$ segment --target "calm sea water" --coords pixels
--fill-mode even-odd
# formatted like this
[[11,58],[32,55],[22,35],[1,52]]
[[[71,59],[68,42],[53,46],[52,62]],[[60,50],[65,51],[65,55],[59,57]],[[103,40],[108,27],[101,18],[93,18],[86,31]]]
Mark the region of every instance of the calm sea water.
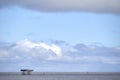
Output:
[[9,73],[11,72],[7,73],[2,73],[1,71],[0,76],[0,80],[120,80],[120,73],[89,73],[85,72],[81,73],[77,72],[79,73],[64,73],[66,72],[62,73],[64,72],[60,73],[56,72],[57,73],[53,72],[48,72],[50,73],[47,72],[33,73],[30,75],[21,75],[21,73],[11,73],[13,72]]

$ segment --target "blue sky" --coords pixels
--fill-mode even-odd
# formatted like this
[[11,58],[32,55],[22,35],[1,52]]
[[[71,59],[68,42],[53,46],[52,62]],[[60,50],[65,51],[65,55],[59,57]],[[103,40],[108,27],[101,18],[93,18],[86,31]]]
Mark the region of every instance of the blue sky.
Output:
[[37,71],[73,71],[73,72],[80,71],[88,71],[102,72],[100,71],[107,72],[120,72],[120,16],[120,4],[119,6],[120,1],[116,0],[93,0],[89,1],[73,0],[46,0],[29,0],[31,1],[25,0],[11,0],[10,2],[4,1],[0,1],[0,64],[0,71],[6,72],[17,71],[22,68],[31,68]]
[[102,44],[108,46],[119,46],[120,44],[120,35],[119,37],[120,31],[119,25],[120,26],[119,20],[120,22],[120,17],[119,15],[109,14],[100,14],[94,13],[78,12],[74,12],[48,13],[32,10],[21,8],[17,6],[12,6],[14,7],[5,8],[1,9],[0,12],[0,17],[1,32],[0,30],[1,36],[1,41],[11,42],[15,42],[23,39],[28,38],[31,40],[36,41],[42,41],[57,40],[61,40],[66,41],[72,44],[81,43],[89,44],[96,43]]

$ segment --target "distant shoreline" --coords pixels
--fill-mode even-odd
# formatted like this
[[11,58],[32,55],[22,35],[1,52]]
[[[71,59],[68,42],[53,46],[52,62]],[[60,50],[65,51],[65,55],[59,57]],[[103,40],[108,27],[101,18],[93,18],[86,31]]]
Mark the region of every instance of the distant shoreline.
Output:
[[32,72],[31,75],[24,75],[20,72],[0,72],[0,80],[120,80],[120,72]]
[[[67,75],[71,74],[69,75],[74,74],[85,74],[83,75],[87,74],[85,75],[94,74],[92,75],[97,74],[112,74],[110,75],[115,74],[119,74],[120,76],[120,72],[32,72],[32,74],[47,74],[45,75],[50,74],[52,75],[53,73],[53,75],[56,74],[54,75],[59,74],[69,74]],[[21,74],[21,72],[0,72],[0,76],[2,74]]]

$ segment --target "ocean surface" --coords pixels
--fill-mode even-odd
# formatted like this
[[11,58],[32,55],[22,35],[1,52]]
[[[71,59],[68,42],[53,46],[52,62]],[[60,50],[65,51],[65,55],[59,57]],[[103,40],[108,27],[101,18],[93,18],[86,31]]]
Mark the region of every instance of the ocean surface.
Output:
[[120,73],[118,72],[100,72],[102,73],[98,72],[32,72],[32,74],[30,75],[22,75],[21,72],[0,72],[0,80],[120,80]]

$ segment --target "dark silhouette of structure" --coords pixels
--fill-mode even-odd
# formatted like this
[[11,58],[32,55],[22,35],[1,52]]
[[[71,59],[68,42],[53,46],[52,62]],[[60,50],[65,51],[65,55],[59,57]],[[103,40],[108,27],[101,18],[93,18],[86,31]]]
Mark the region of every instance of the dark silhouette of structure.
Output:
[[22,75],[31,75],[31,72],[34,70],[28,69],[22,69],[19,71],[22,71]]

